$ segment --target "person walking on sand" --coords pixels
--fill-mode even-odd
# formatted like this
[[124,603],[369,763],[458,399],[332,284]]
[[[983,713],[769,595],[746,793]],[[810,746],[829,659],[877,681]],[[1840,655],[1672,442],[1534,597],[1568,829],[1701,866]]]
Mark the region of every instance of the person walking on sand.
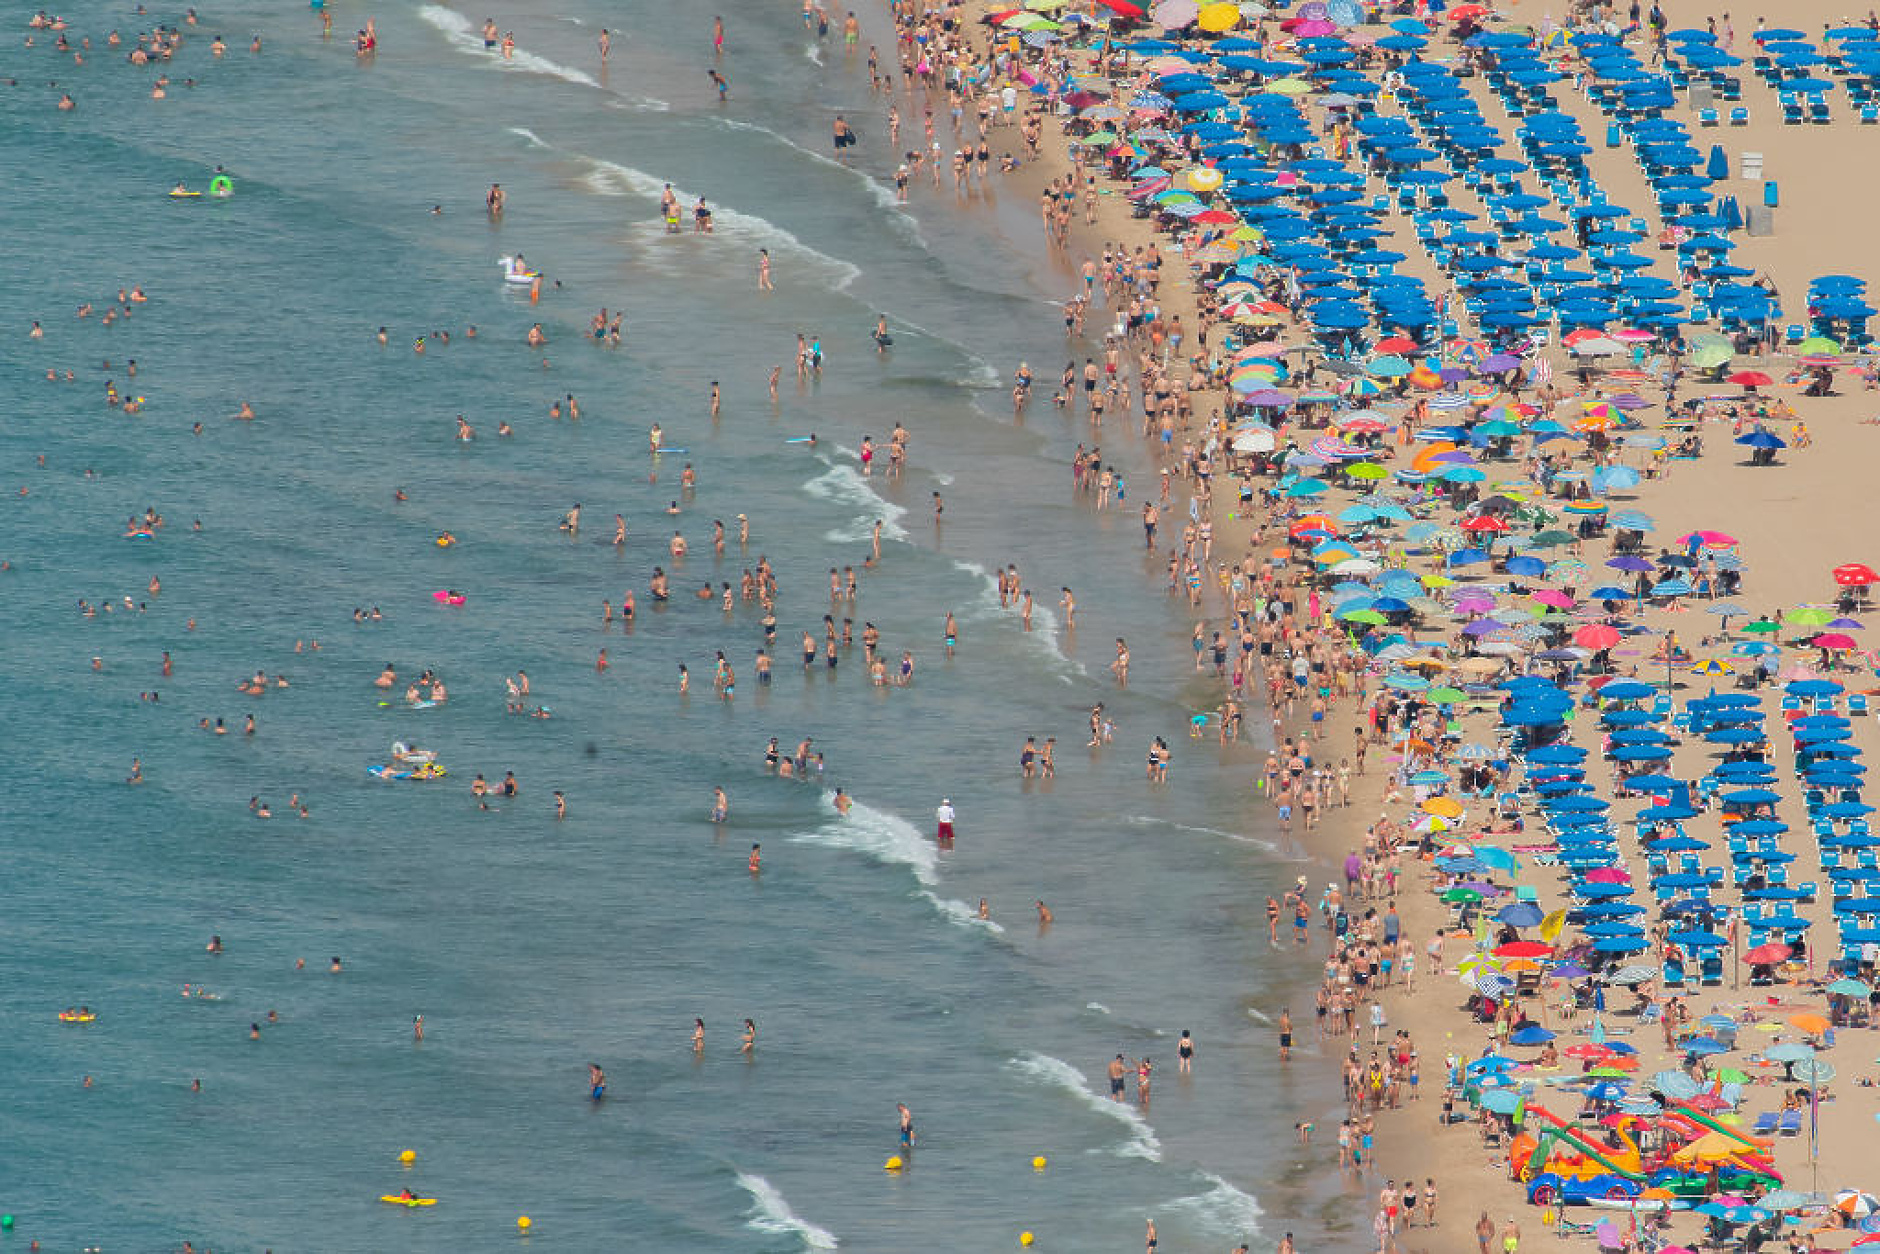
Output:
[[1475,1226],[1475,1232],[1478,1243],[1479,1254],[1490,1254],[1490,1244],[1495,1234],[1495,1227],[1484,1209],[1480,1214]]
[[1293,1038],[1293,1026],[1290,1014],[1289,1008],[1283,1008],[1280,1014],[1278,1022],[1279,1052],[1279,1059],[1283,1062],[1289,1061]]
[[1513,1216],[1508,1216],[1501,1231],[1501,1245],[1505,1254],[1515,1254],[1519,1247],[1521,1234]]

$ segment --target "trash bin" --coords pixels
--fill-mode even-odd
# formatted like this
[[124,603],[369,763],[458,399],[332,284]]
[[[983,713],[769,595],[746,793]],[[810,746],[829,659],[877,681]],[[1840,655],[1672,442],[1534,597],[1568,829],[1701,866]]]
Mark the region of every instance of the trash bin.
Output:
[[1778,207],[1779,199],[1777,180],[1765,180],[1763,190],[1763,204],[1770,208]]

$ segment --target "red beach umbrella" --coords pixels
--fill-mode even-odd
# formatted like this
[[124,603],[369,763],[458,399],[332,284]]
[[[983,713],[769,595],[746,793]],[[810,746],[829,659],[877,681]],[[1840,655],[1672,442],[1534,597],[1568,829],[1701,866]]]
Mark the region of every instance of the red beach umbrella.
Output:
[[1537,941],[1517,941],[1502,945],[1493,952],[1499,957],[1536,958],[1549,956],[1552,952],[1552,947],[1545,943]]
[[1573,638],[1576,644],[1582,647],[1597,650],[1603,650],[1617,644],[1621,638],[1617,629],[1607,624],[1589,624],[1576,631]]
[[1880,573],[1876,573],[1871,567],[1863,563],[1848,563],[1834,568],[1833,577],[1837,584],[1848,587],[1864,587],[1880,582]]

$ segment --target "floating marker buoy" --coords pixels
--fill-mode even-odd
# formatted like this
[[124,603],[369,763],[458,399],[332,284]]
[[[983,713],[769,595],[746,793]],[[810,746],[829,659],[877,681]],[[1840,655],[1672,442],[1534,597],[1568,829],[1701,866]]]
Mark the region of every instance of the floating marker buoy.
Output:
[[901,1170],[904,1166],[904,1160],[898,1155],[887,1159],[884,1165],[884,1170],[892,1172]]
[[398,1157],[400,1162],[407,1165],[414,1163],[416,1158],[415,1150],[407,1149],[401,1152]]
[[1048,1164],[1046,1157],[1040,1155],[1033,1158],[1031,1164],[1034,1170],[1039,1171],[1045,1170]]
[[9,1231],[14,1227],[14,1217],[10,1214],[0,1215],[0,1230]]
[[1020,1234],[1019,1239],[1020,1246],[1029,1247],[1034,1243],[1034,1234],[1028,1230]]
[[519,1230],[526,1231],[532,1226],[532,1221],[527,1215],[518,1217],[516,1222]]

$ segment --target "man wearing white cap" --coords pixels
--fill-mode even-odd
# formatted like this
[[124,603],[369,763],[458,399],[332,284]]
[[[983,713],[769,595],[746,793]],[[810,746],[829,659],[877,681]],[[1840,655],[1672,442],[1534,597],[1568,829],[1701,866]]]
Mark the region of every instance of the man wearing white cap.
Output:
[[955,812],[949,798],[944,798],[936,812],[937,830],[937,838],[942,841],[949,842],[954,839],[954,826]]

